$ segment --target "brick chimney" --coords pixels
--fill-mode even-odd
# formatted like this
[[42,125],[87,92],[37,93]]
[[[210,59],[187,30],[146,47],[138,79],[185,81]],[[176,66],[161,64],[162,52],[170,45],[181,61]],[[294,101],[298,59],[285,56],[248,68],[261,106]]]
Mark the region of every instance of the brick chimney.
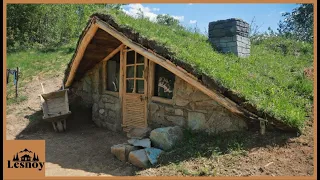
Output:
[[211,43],[213,47],[214,47],[219,51],[225,53],[231,52],[240,57],[246,57],[250,56],[250,41],[248,37],[249,29],[249,24],[246,22],[240,19],[232,18],[233,19],[222,20],[211,22],[209,24],[209,40]]

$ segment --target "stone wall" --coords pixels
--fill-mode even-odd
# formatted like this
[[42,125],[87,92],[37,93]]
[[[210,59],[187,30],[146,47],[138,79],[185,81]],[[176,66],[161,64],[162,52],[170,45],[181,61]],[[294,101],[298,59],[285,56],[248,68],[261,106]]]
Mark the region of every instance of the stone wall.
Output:
[[[209,97],[180,78],[176,77],[173,96],[173,104],[170,105],[157,102],[151,102],[148,106],[148,125],[152,128],[162,127],[176,125],[196,131],[204,131],[210,134],[221,133],[219,132],[240,130],[248,128],[244,120],[236,116],[220,105]],[[88,72],[86,74],[81,80],[74,83],[71,90],[76,96],[81,98],[81,104],[92,109],[92,120],[100,127],[104,127],[113,131],[121,131],[122,113],[122,109],[119,98],[115,96],[107,94],[102,88],[104,79],[102,76],[101,66],[97,66]]]
[[249,29],[249,24],[243,20],[239,19],[231,18],[233,19],[222,20],[211,22],[209,24],[209,40],[211,43],[216,49],[225,53],[230,52],[240,57],[246,57],[250,55],[250,41],[248,37]]
[[81,105],[92,108],[92,120],[100,127],[104,127],[110,130],[115,131],[121,131],[121,121],[122,123],[121,114],[121,110],[120,101],[118,97],[111,95],[107,94],[103,89],[103,82],[105,79],[102,74],[102,66],[98,65],[86,73],[86,74],[81,80],[74,83],[72,87],[72,91],[74,95],[81,98]]
[[200,91],[195,89],[189,84],[180,78],[176,77],[174,88],[173,100],[173,104],[171,105],[159,103],[154,101],[149,104],[148,123],[151,128],[170,126],[176,125],[196,131],[204,131],[210,134],[214,134],[227,131],[234,131],[246,129],[247,125],[243,119],[236,116],[223,107],[206,95]]

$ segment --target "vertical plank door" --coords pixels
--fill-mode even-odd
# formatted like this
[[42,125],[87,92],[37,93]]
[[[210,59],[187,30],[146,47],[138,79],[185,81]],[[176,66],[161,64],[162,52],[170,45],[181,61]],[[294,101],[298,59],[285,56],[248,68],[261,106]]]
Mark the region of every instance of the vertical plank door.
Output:
[[147,127],[147,74],[148,66],[147,59],[143,56],[139,54],[132,50],[125,50],[124,67],[124,79],[123,102],[123,129],[126,133],[132,128],[142,128]]

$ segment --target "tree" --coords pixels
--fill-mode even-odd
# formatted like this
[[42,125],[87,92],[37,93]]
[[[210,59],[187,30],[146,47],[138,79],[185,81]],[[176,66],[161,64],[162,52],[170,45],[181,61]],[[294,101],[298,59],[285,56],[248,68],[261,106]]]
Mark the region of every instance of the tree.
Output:
[[56,47],[60,45],[68,43],[73,39],[79,37],[83,28],[84,28],[91,14],[101,9],[120,9],[123,4],[7,4],[7,43],[8,51],[20,50],[32,47],[49,48]]
[[287,37],[292,37],[302,41],[313,42],[313,4],[300,4],[300,6],[294,9],[291,13],[287,12],[283,14],[284,20],[279,22],[279,26],[278,31],[280,35]]
[[158,23],[164,25],[171,26],[175,26],[179,25],[179,21],[176,19],[175,19],[171,16],[167,14],[159,14],[158,16],[157,14],[156,21]]

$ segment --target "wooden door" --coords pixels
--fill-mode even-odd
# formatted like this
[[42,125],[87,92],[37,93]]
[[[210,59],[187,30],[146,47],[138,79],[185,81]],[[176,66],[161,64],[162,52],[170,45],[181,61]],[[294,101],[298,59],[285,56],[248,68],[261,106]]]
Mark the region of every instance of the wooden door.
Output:
[[123,131],[128,132],[131,128],[138,127],[142,128],[147,126],[147,74],[148,66],[147,59],[143,56],[139,54],[132,50],[130,51],[127,50],[125,53],[124,64],[124,75],[123,106]]

